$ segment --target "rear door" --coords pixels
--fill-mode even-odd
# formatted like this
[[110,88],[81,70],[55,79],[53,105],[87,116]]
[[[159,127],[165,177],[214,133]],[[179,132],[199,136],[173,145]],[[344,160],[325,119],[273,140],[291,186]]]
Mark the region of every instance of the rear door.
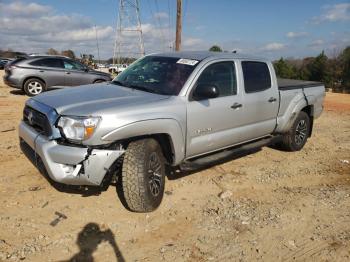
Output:
[[51,57],[47,57],[45,58],[41,58],[32,62],[28,63],[33,66],[34,66],[35,73],[36,75],[44,80],[46,84],[46,87],[59,86],[64,86],[65,84],[65,77],[62,60],[58,58]]
[[279,97],[278,88],[272,78],[272,68],[270,68],[271,64],[259,61],[241,61],[241,66],[243,77],[244,87],[243,104],[242,111],[245,117],[241,121],[241,125],[245,127],[245,135],[248,140],[264,136],[272,133],[276,126],[277,117],[279,105]]
[[64,59],[63,62],[65,71],[66,81],[66,85],[71,86],[76,86],[85,84],[89,84],[93,83],[93,75],[89,74],[86,69],[88,68],[84,66],[84,65],[75,61]]

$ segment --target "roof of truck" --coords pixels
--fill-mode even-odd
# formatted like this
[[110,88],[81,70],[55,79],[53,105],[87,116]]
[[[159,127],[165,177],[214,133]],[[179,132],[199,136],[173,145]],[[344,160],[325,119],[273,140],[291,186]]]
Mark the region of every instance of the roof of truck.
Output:
[[207,58],[229,58],[244,59],[265,60],[267,60],[261,57],[256,57],[254,56],[237,53],[223,52],[200,51],[182,51],[178,52],[173,52],[155,53],[150,55],[152,55],[181,58],[191,59],[198,60],[203,60]]

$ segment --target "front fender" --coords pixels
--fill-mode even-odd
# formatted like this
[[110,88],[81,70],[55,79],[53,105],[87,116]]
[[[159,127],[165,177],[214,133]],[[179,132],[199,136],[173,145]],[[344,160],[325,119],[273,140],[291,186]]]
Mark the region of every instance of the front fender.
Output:
[[102,141],[111,141],[111,142],[125,139],[139,136],[161,134],[165,134],[169,135],[171,140],[173,153],[174,153],[174,165],[180,164],[185,157],[185,141],[183,132],[182,132],[180,124],[176,120],[172,119],[153,119],[149,120],[145,120],[134,122],[118,128],[108,133],[102,137]]

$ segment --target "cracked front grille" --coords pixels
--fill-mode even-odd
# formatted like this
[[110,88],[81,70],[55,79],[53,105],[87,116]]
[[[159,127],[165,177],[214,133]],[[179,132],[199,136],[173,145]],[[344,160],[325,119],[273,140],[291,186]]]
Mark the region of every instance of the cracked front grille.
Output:
[[27,124],[32,127],[39,133],[46,136],[50,136],[52,133],[50,123],[46,115],[28,106],[25,106],[23,113],[23,121]]

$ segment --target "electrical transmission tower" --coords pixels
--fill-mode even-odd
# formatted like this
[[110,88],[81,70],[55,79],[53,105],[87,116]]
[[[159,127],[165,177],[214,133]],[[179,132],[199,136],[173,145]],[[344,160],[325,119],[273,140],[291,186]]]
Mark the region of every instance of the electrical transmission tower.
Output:
[[122,58],[130,57],[131,58],[138,58],[145,55],[143,37],[140,19],[139,4],[139,0],[119,0],[119,8],[117,22],[116,38],[115,41],[113,57],[113,64],[117,63],[118,64],[122,63]]

